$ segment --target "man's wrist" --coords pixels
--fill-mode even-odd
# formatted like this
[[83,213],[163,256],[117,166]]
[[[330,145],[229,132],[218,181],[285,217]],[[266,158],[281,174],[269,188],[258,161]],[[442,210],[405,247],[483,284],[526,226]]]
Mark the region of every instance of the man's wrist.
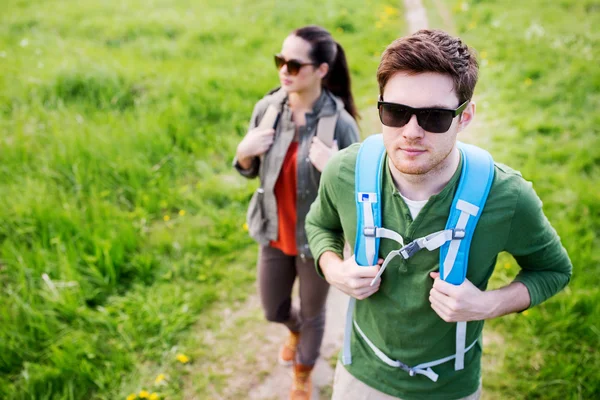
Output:
[[319,258],[319,265],[324,276],[326,280],[330,283],[331,273],[337,264],[342,262],[342,259],[334,252],[330,250],[326,250]]
[[483,318],[480,320],[485,320],[492,319],[498,316],[497,313],[497,308],[499,304],[499,300],[497,297],[497,290],[493,290],[491,291],[482,291],[482,300],[480,303],[483,307],[481,311]]
[[495,290],[482,292],[484,296],[482,302],[484,305],[484,311],[485,319],[491,319],[512,313],[520,312],[528,308],[530,304],[530,298],[529,293],[525,285],[519,282],[515,282]]

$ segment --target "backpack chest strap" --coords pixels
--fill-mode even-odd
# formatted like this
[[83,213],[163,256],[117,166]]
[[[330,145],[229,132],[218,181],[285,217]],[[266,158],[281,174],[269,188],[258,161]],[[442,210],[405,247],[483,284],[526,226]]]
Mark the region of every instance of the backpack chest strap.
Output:
[[426,249],[430,251],[436,250],[449,241],[460,241],[465,235],[464,229],[457,228],[453,229],[447,229],[430,234],[424,237],[418,238],[406,245],[404,245],[402,237],[397,233],[388,229],[382,228],[375,228],[368,230],[365,227],[364,235],[368,237],[371,236],[379,238],[386,238],[394,240],[398,242],[403,246],[400,249],[392,251],[387,255],[378,273],[371,282],[372,287],[381,276],[387,267],[389,263],[394,257],[399,256],[407,260],[422,249]]

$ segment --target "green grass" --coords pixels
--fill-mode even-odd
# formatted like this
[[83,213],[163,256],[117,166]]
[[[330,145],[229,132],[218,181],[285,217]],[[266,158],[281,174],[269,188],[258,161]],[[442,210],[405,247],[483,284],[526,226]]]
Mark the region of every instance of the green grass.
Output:
[[[255,247],[242,228],[247,204],[256,184],[235,175],[230,164],[235,147],[244,133],[255,101],[278,83],[271,59],[291,29],[311,22],[328,27],[347,50],[358,107],[372,106],[377,96],[374,72],[382,49],[400,32],[399,15],[385,5],[397,5],[391,1],[342,1],[281,3],[273,0],[220,2],[153,1],[39,1],[7,0],[0,11],[0,222],[0,399],[115,399],[151,386],[157,370],[170,375],[169,386],[156,388],[162,396],[179,397],[185,381],[185,367],[174,360],[178,351],[200,357],[193,347],[191,327],[213,329],[222,319],[213,306],[238,304],[253,290]],[[199,316],[210,316],[211,324],[199,322]]]
[[[573,279],[566,290],[551,300],[522,314],[505,317],[488,323],[487,327],[505,338],[501,349],[495,343],[485,357],[500,360],[499,364],[484,370],[484,387],[498,399],[591,399],[600,397],[600,257],[600,189],[600,71],[597,66],[600,56],[599,39],[600,9],[597,2],[581,0],[548,2],[539,0],[517,3],[505,1],[427,1],[435,26],[448,28],[435,4],[441,4],[451,11],[458,34],[478,51],[481,65],[480,82],[476,91],[478,111],[484,122],[471,132],[470,136],[490,147],[496,159],[519,170],[531,181],[543,201],[546,214],[561,237],[574,265]],[[501,257],[493,283],[496,287],[511,281],[518,269],[511,257]]]
[[[239,305],[253,289],[255,247],[242,228],[247,204],[256,184],[234,175],[230,163],[235,146],[245,132],[253,104],[277,82],[271,58],[290,29],[313,22],[329,28],[347,51],[358,107],[364,111],[374,105],[377,95],[375,72],[382,49],[404,30],[394,1],[329,0],[325,2],[221,1],[91,2],[7,0],[0,11],[0,285],[0,399],[115,399],[151,387],[163,397],[181,398],[188,384],[199,398],[211,398],[210,378],[222,389],[227,379],[215,371],[190,384],[197,366],[216,358],[194,330],[217,331],[226,317],[218,310]],[[449,20],[436,14],[435,4],[445,4],[457,32],[480,52],[481,78],[476,92],[482,140],[498,160],[521,170],[533,183],[574,264],[573,281],[565,292],[529,312],[492,321],[486,327],[502,339],[486,347],[484,385],[488,396],[500,399],[590,399],[600,397],[600,276],[600,243],[599,138],[600,74],[597,67],[600,9],[594,1],[527,2],[430,0],[426,2],[432,23],[440,27]],[[518,269],[510,258],[502,255],[493,283],[495,287],[510,281]],[[364,112],[363,135],[371,133],[372,115]],[[158,372],[168,375],[167,385],[152,385]],[[177,362],[177,353],[190,355],[192,366]],[[235,336],[222,334],[221,341],[235,341]],[[232,325],[243,330],[247,322]],[[224,355],[232,349],[223,343]]]

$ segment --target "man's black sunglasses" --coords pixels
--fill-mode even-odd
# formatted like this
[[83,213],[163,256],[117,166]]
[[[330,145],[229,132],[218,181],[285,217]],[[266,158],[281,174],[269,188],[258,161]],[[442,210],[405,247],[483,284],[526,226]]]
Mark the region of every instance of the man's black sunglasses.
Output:
[[280,54],[276,54],[274,57],[276,66],[279,71],[284,65],[287,65],[287,70],[289,74],[293,76],[297,75],[302,67],[308,65],[315,65],[317,64],[312,62],[310,63],[303,63],[295,59],[287,60]]
[[380,120],[383,125],[391,127],[402,127],[408,123],[412,117],[412,115],[416,115],[419,126],[426,131],[434,133],[442,133],[447,132],[451,125],[454,118],[458,115],[462,113],[471,100],[467,100],[455,109],[431,108],[414,108],[401,104],[385,102],[380,100],[377,104]]

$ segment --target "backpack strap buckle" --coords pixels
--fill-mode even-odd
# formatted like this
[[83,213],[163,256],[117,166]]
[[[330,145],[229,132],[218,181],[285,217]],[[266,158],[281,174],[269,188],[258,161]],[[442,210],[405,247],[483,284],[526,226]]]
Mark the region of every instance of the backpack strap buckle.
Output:
[[420,245],[419,240],[415,240],[405,246],[399,250],[399,252],[405,260],[411,257],[417,252],[423,248]]
[[465,230],[463,229],[454,229],[452,233],[452,239],[461,239],[465,238],[466,234]]

